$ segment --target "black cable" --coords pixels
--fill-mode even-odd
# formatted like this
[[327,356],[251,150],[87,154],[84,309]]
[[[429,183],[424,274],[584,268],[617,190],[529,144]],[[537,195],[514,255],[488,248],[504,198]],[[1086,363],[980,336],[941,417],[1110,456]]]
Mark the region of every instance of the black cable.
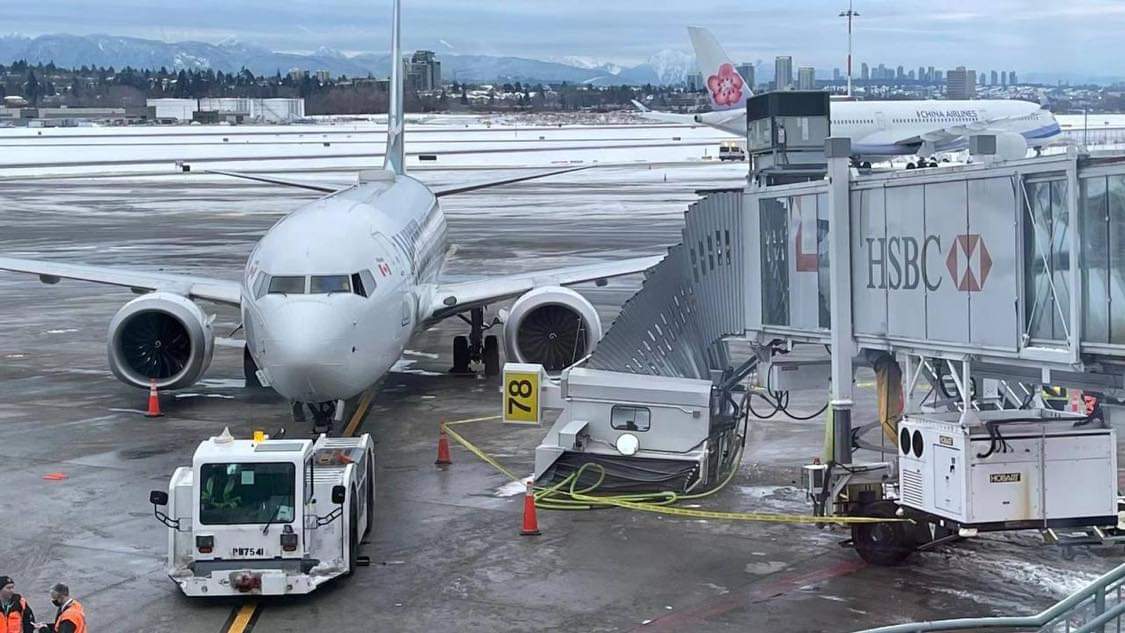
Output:
[[749,394],[752,395],[757,395],[775,408],[770,413],[766,415],[761,414],[753,408],[752,400],[748,395],[747,403],[746,403],[748,411],[757,418],[762,419],[768,419],[774,417],[780,409],[779,404],[772,402],[765,396],[761,394]]

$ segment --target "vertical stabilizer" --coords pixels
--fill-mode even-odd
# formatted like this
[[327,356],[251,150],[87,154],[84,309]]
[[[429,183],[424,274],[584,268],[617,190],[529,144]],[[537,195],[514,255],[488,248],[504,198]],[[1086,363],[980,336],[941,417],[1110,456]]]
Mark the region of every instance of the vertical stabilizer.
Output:
[[383,168],[397,174],[405,173],[404,128],[405,119],[404,110],[403,79],[402,73],[403,61],[401,47],[401,0],[393,0],[393,9],[391,47],[391,70],[388,107],[387,143]]
[[696,57],[696,62],[705,84],[712,108],[717,111],[744,107],[747,98],[752,95],[751,86],[747,85],[712,33],[706,29],[698,27],[688,27],[688,31]]

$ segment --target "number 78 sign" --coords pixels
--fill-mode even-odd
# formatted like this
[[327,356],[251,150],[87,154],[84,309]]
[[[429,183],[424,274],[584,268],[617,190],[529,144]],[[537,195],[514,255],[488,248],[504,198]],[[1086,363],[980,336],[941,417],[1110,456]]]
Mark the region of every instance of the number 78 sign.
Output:
[[543,369],[541,365],[535,364],[506,363],[503,371],[502,394],[502,417],[504,423],[525,424],[540,424],[542,411],[541,388],[543,376]]

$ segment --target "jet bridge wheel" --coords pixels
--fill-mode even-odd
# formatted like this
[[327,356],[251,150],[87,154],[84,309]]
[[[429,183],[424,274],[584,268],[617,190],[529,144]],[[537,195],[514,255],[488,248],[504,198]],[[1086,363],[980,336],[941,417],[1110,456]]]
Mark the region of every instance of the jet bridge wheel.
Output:
[[[881,566],[893,566],[901,563],[916,549],[916,542],[911,532],[909,523],[897,522],[865,523],[852,525],[852,541],[857,552],[862,559],[871,564]],[[859,507],[859,516],[890,518],[896,518],[897,506],[891,500],[882,500]]]

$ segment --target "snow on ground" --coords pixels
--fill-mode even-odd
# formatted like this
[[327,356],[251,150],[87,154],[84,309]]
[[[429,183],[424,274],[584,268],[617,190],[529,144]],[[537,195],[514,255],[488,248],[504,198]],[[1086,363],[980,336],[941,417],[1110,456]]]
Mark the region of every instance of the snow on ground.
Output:
[[[327,119],[317,123],[294,125],[103,127],[59,128],[0,128],[0,178],[54,175],[149,175],[178,173],[180,163],[189,163],[194,171],[213,169],[245,171],[317,171],[368,168],[381,165],[385,141],[385,124],[379,121]],[[561,119],[557,116],[453,117],[447,116],[413,117],[407,128],[408,167],[415,169],[530,167],[540,168],[601,163],[672,162],[715,160],[719,144],[734,137],[708,127],[627,122],[598,117]]]

